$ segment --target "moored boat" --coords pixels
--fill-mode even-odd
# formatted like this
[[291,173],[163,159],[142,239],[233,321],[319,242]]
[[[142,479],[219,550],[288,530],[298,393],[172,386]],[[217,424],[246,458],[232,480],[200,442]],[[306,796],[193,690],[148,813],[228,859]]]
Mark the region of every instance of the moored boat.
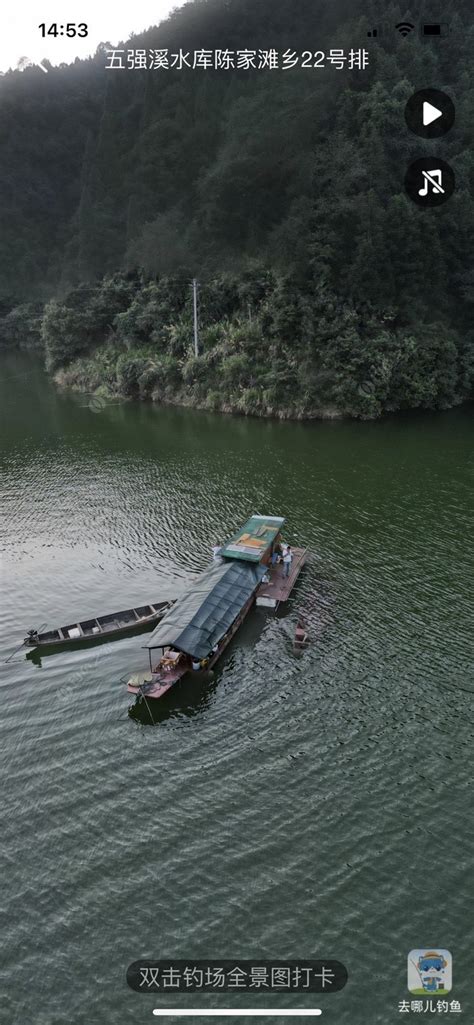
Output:
[[24,644],[29,647],[40,648],[51,648],[99,641],[103,639],[109,639],[134,632],[158,622],[162,618],[173,603],[169,601],[160,601],[110,614],[100,616],[81,621],[44,632],[30,630],[24,640]]
[[[147,679],[142,682],[133,677],[128,681],[127,688],[130,693],[156,699],[163,697],[172,687],[188,673],[196,673],[212,669],[243,621],[255,600],[255,593],[265,572],[265,567],[224,563],[212,566],[199,577],[191,589],[169,611],[152,634],[147,645],[150,662],[150,672]],[[161,648],[161,655],[157,664],[153,664],[153,653]]]
[[[147,700],[162,698],[185,675],[211,669],[216,663],[254,604],[257,591],[263,579],[267,577],[270,558],[284,522],[282,517],[267,517],[255,515],[250,518],[220,550],[219,559],[209,566],[166,614],[151,635],[146,646],[149,652],[150,674],[142,683],[134,676],[127,682],[128,692]],[[153,653],[161,648],[161,656],[155,664]]]

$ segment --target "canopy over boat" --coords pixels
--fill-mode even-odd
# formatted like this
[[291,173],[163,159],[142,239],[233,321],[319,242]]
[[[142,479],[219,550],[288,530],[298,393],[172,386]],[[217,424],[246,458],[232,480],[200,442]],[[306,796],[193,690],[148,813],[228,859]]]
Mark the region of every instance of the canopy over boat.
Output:
[[267,567],[260,565],[255,566],[240,562],[223,562],[213,564],[197,578],[191,587],[166,614],[151,635],[146,647],[150,649],[171,646],[197,659],[206,658],[226,633],[263,578]]
[[286,519],[279,517],[253,515],[222,548],[219,555],[224,558],[229,558],[258,563],[276,538]]

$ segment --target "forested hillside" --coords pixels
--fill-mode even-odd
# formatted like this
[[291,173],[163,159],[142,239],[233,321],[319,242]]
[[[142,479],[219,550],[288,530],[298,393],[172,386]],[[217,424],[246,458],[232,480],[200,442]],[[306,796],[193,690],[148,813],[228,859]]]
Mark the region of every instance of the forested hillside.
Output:
[[[33,68],[0,77],[0,342],[44,348],[47,367],[62,383],[90,390],[252,413],[300,416],[345,414],[366,417],[408,407],[445,408],[472,395],[474,377],[474,205],[474,28],[470,0],[420,3],[410,9],[373,0],[193,0],[157,28],[120,45],[127,49],[265,49],[310,51],[367,47],[371,64],[365,71],[337,67],[247,70],[106,70],[105,45],[93,59],[43,72]],[[421,210],[404,194],[404,174],[410,161],[435,153],[456,170],[457,192],[441,209]],[[409,132],[404,119],[405,102],[416,90],[432,86],[447,91],[456,103],[456,125],[446,137],[428,143]],[[404,38],[392,29],[396,22],[426,17],[451,23],[447,39],[425,41],[415,32]],[[190,281],[199,279],[200,355],[194,356]],[[384,26],[377,42],[366,35],[373,25]]]

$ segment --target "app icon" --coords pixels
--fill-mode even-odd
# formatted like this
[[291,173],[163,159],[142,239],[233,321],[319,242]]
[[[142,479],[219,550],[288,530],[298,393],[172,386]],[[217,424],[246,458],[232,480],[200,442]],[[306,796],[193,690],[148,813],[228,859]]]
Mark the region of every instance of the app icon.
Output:
[[419,948],[411,951],[408,956],[408,990],[414,995],[420,996],[431,995],[444,996],[452,990],[452,957],[450,952],[443,948]]

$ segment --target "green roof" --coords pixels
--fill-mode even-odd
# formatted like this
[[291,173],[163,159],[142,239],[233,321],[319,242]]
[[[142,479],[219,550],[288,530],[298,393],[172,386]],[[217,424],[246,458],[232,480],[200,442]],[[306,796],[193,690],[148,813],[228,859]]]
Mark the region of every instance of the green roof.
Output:
[[219,553],[221,557],[255,562],[259,562],[274,540],[283,526],[285,519],[281,517],[253,515],[247,521],[223,547]]

